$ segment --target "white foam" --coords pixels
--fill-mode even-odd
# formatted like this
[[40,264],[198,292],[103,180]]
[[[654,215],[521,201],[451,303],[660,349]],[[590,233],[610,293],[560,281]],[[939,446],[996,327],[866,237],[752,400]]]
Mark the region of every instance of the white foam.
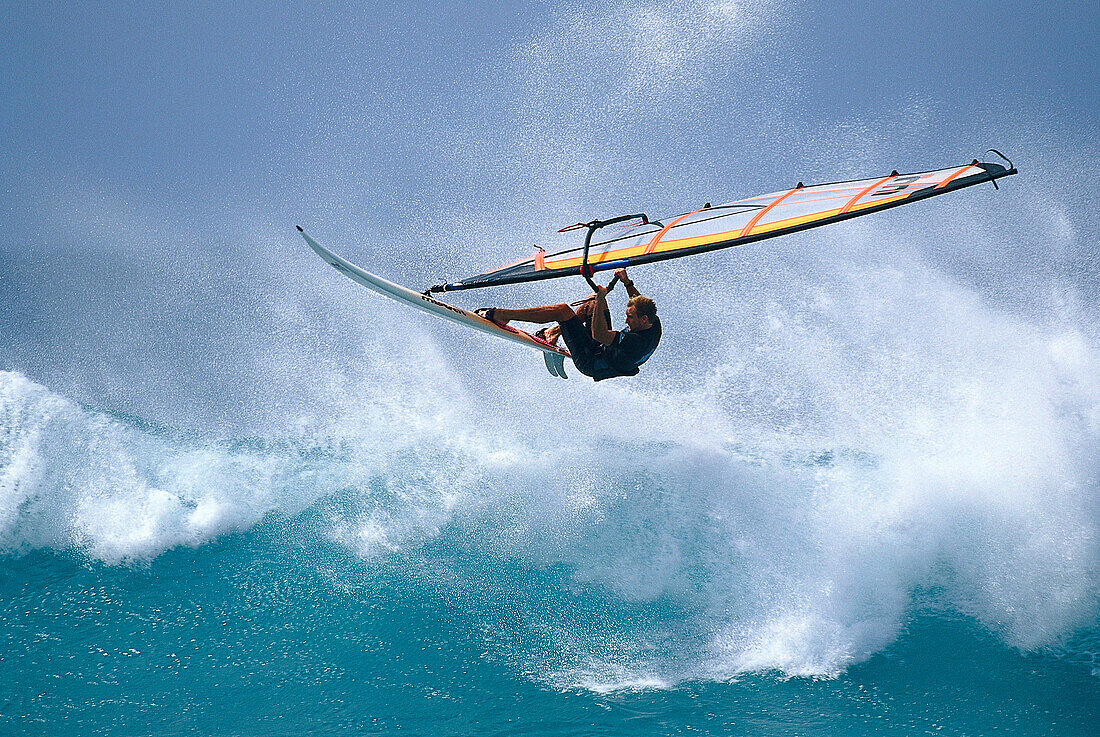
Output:
[[[691,346],[716,358],[707,364],[672,337],[644,382],[543,382],[540,366],[509,360],[509,345],[479,344],[485,363],[503,367],[493,384],[456,376],[444,344],[415,332],[401,336],[402,350],[385,341],[367,344],[366,371],[386,382],[327,377],[326,403],[294,420],[295,438],[252,443],[174,435],[83,408],[16,373],[0,373],[0,540],[7,551],[77,548],[106,561],[145,560],[175,545],[195,545],[252,525],[272,511],[290,515],[322,502],[322,532],[370,560],[395,553],[410,554],[441,535],[467,559],[482,561],[484,578],[516,562],[534,571],[564,567],[579,590],[626,607],[668,606],[675,613],[609,624],[590,611],[579,624],[564,614],[531,613],[534,627],[555,634],[556,648],[516,654],[539,677],[561,687],[600,691],[669,687],[685,679],[731,679],[746,671],[775,670],[790,676],[834,676],[892,643],[911,609],[913,590],[937,590],[937,604],[968,614],[1019,648],[1049,647],[1091,620],[1098,603],[1096,336],[1079,324],[1045,325],[990,307],[972,290],[915,260],[859,270],[819,265],[817,280],[799,293],[781,268],[760,280],[777,295],[765,309],[718,302],[694,306],[738,327]],[[573,628],[588,626],[618,643],[619,657]],[[670,370],[689,365],[688,382]],[[515,592],[522,602],[544,592]]]
[[[417,439],[422,429],[429,437],[437,431],[408,421],[411,407],[404,403],[399,413],[359,395],[347,398],[350,402],[363,401],[365,409],[348,416],[326,416],[302,421],[307,435],[290,443],[278,440],[273,446],[178,434],[148,428],[79,406],[14,372],[0,372],[0,547],[15,552],[42,547],[77,548],[108,562],[147,559],[177,545],[198,545],[231,531],[246,529],[273,511],[292,516],[343,487],[370,489],[370,480],[383,473],[390,457],[405,457],[423,447],[430,458],[440,451]],[[395,475],[396,485],[425,476],[414,461],[411,472]],[[368,420],[371,414],[389,422]]]

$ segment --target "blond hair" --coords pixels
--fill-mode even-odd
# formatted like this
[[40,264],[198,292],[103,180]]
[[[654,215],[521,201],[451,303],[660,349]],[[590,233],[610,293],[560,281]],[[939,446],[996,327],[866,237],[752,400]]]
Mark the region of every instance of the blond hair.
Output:
[[640,317],[647,317],[652,322],[657,318],[657,312],[655,302],[646,296],[639,295],[629,298],[628,305],[634,306],[636,315]]

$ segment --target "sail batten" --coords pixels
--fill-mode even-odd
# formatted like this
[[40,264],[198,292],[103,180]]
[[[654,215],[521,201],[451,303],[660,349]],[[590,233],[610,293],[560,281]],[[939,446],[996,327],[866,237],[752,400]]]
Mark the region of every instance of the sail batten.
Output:
[[[1015,174],[1017,169],[976,161],[963,166],[906,174],[892,172],[889,176],[798,187],[700,209],[666,219],[636,225],[607,237],[593,239],[587,265],[595,272],[678,258],[752,243],[895,207]],[[540,252],[535,256],[459,281],[437,285],[431,291],[455,291],[579,275],[582,269],[582,249],[576,246],[552,253]]]

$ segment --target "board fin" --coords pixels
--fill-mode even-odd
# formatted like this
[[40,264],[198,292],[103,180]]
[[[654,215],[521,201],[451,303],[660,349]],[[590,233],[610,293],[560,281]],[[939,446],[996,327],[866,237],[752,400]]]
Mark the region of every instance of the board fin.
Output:
[[554,376],[564,379],[569,379],[565,372],[564,363],[564,357],[560,354],[544,352],[543,356],[545,364],[549,372]]

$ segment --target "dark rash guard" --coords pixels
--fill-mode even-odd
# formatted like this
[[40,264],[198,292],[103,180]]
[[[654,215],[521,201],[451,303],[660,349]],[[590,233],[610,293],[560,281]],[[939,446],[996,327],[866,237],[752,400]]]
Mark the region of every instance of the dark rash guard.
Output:
[[654,318],[651,327],[643,331],[633,332],[628,329],[618,332],[612,344],[605,346],[592,338],[590,327],[575,317],[561,323],[563,338],[579,371],[597,381],[620,376],[633,376],[639,373],[638,367],[649,358],[658,346],[661,336],[661,326],[659,318]]

